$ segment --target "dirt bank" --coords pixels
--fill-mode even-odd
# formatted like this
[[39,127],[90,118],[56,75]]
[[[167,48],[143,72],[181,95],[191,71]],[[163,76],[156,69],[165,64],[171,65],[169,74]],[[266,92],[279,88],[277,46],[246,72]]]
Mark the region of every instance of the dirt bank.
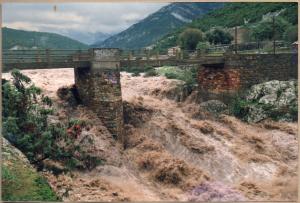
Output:
[[[252,125],[244,123],[234,117],[224,116],[217,120],[202,120],[194,119],[195,111],[199,111],[198,105],[191,103],[189,98],[183,103],[168,99],[179,81],[167,79],[163,77],[132,77],[127,73],[123,73],[121,78],[123,99],[126,103],[124,107],[125,116],[126,146],[125,150],[111,138],[99,119],[84,107],[78,106],[66,111],[66,106],[62,105],[56,95],[57,89],[64,85],[69,85],[74,83],[73,69],[53,70],[27,70],[23,72],[31,78],[36,85],[44,89],[45,93],[56,99],[57,107],[65,116],[89,119],[94,127],[94,133],[97,138],[97,147],[102,149],[102,156],[108,161],[89,172],[75,172],[56,177],[48,173],[46,175],[51,185],[65,200],[78,201],[121,201],[133,200],[137,201],[154,200],[180,200],[197,199],[194,192],[191,198],[191,192],[194,187],[209,188],[222,184],[227,191],[235,191],[236,197],[257,201],[270,200],[297,200],[297,154],[298,150],[297,131],[297,123],[268,122]],[[208,193],[214,189],[207,189]],[[10,77],[6,73],[4,77]]]

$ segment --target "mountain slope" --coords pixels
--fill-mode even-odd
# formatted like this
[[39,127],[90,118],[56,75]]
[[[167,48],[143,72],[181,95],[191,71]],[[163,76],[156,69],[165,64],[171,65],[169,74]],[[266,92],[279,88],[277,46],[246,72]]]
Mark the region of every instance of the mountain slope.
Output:
[[230,27],[242,25],[247,21],[249,23],[253,23],[261,20],[263,16],[269,14],[267,13],[282,11],[280,15],[293,24],[297,24],[297,3],[256,3],[252,2],[250,3],[229,3],[225,5],[222,9],[212,12],[205,16],[201,19],[197,19],[192,22],[191,25],[192,26],[199,28],[202,30],[206,30],[213,26],[217,26]]
[[86,44],[90,45],[95,43],[99,43],[103,42],[103,41],[113,35],[111,34],[99,32],[93,33],[89,32],[77,31],[71,30],[73,31],[70,31],[62,34],[64,35],[71,38],[83,43]]
[[182,26],[187,23],[192,22],[193,19],[197,18],[210,11],[217,8],[221,7],[224,3],[172,3],[162,8],[158,11],[150,15],[143,20],[133,25],[126,30],[120,33],[109,38],[102,43],[97,43],[92,46],[97,47],[115,47],[125,49],[131,49],[140,48],[151,45],[165,35]]
[[2,27],[2,39],[3,49],[10,49],[17,46],[23,48],[38,48],[61,49],[83,49],[88,48],[88,46],[80,42],[64,36],[58,34],[52,33],[43,32],[27,31],[8,28],[4,27],[3,29]]
[[244,25],[246,21],[249,24],[257,22],[261,20],[264,16],[269,14],[273,12],[277,12],[281,11],[280,16],[286,19],[290,23],[294,25],[299,23],[297,21],[298,17],[297,13],[298,13],[297,3],[271,3],[261,2],[257,3],[253,2],[244,3],[225,3],[223,7],[217,10],[212,11],[208,13],[201,18],[193,20],[193,22],[186,24],[187,25],[176,30],[172,33],[166,35],[161,39],[159,41],[157,45],[162,49],[176,45],[177,38],[180,32],[187,27],[197,28],[203,31],[206,31],[213,27],[218,26],[231,28],[231,27]]

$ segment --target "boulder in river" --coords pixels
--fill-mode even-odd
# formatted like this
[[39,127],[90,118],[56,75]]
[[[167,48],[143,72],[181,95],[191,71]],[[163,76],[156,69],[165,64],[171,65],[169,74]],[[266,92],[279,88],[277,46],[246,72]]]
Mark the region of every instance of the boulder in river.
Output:
[[239,102],[240,107],[243,112],[243,119],[249,122],[258,122],[268,118],[281,121],[285,121],[289,122],[297,120],[298,108],[298,99],[297,101],[298,93],[297,89],[298,87],[296,80],[283,81],[274,80],[251,86],[244,99]]

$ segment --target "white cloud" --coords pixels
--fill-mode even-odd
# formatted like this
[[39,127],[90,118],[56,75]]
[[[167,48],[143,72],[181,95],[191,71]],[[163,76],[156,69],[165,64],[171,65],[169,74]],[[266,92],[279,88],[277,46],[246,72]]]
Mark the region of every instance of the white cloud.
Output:
[[8,23],[3,23],[3,26],[17,29],[28,30],[35,31],[39,31],[38,27],[35,26],[31,23],[24,22],[14,21],[16,22]]
[[[119,32],[127,28],[131,25],[144,18],[148,15],[156,11],[168,3],[75,3],[53,4],[37,3],[33,4],[17,3],[3,3],[3,26],[20,29],[40,31],[62,33],[66,33],[74,31],[81,32],[93,32],[114,33]],[[54,5],[56,5],[56,11],[54,11]]]
[[145,16],[144,15],[137,13],[127,13],[129,14],[125,14],[121,16],[121,19],[126,21],[127,22],[135,22],[139,20],[139,19],[143,19],[141,18]]
[[44,15],[44,19],[52,22],[56,22],[61,24],[64,23],[72,22],[77,23],[83,23],[87,21],[87,18],[81,15],[75,13],[69,12],[61,12],[57,11],[59,12],[47,12],[40,15]]

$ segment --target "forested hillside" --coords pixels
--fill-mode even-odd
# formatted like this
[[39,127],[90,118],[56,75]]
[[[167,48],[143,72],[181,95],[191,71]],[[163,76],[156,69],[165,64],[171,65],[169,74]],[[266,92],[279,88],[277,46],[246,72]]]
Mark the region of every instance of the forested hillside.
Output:
[[80,42],[64,36],[58,34],[52,33],[43,32],[27,31],[8,28],[4,27],[3,29],[2,27],[2,43],[3,49],[10,49],[15,47],[24,48],[36,48],[63,49],[83,49],[88,48],[88,46]]
[[229,3],[225,4],[222,8],[212,11],[208,13],[202,17],[194,20],[190,23],[183,27],[178,29],[172,33],[165,36],[155,45],[161,49],[177,45],[179,34],[183,32],[187,28],[195,28],[205,32],[209,30],[214,27],[230,28],[236,26],[250,26],[260,22],[267,18],[273,13],[277,13],[276,18],[282,19],[290,26],[294,26],[298,24],[297,19],[298,19],[297,10],[298,10],[297,3],[252,3]]

